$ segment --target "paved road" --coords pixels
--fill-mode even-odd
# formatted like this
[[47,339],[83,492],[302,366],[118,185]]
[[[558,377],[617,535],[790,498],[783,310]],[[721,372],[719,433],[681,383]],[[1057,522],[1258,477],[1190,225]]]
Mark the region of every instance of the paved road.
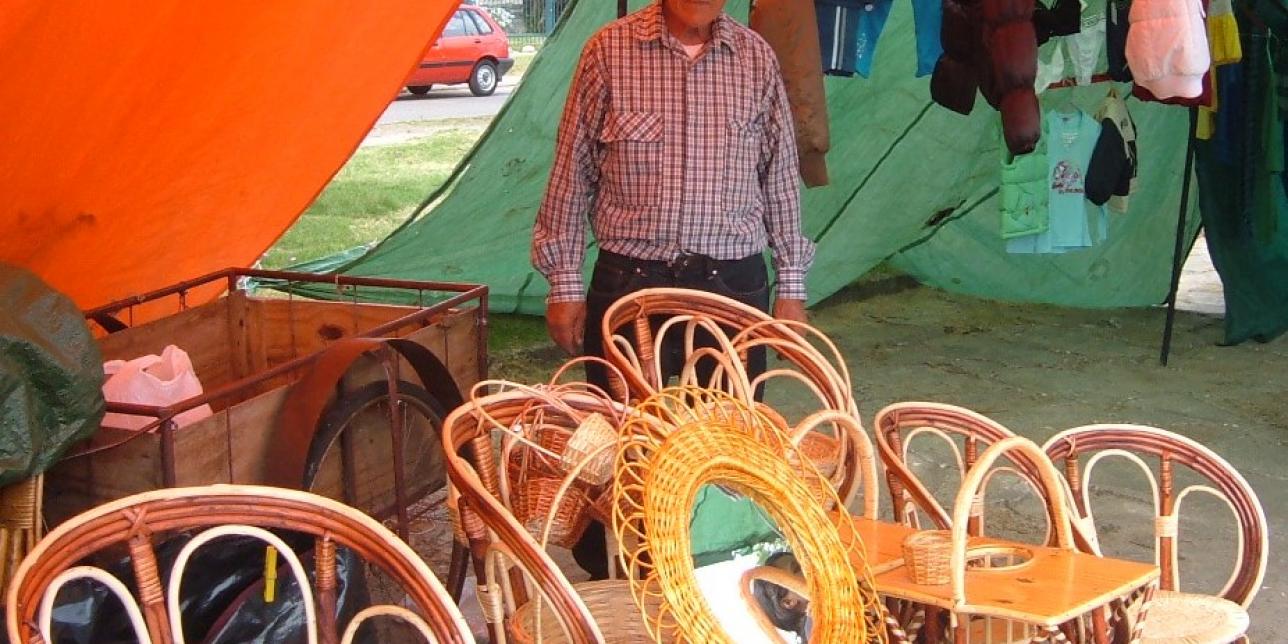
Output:
[[509,96],[516,88],[518,77],[505,77],[494,94],[488,97],[473,97],[465,85],[435,87],[427,95],[415,96],[403,91],[396,100],[392,102],[379,119],[376,125],[459,118],[470,118],[495,115]]

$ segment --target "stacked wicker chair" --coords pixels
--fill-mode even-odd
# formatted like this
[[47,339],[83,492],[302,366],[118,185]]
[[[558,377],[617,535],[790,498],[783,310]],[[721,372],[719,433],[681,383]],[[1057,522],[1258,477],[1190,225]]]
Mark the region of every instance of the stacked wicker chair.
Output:
[[[569,547],[576,541],[590,516],[608,520],[613,458],[616,452],[616,430],[623,422],[628,408],[583,385],[529,387],[496,382],[482,384],[467,403],[452,413],[443,425],[454,516],[458,517],[459,539],[468,541],[479,586],[478,594],[493,642],[633,642],[648,639],[639,611],[632,610],[629,584],[621,579],[570,584],[548,553],[547,547]],[[484,386],[500,390],[482,396]]]
[[[1056,463],[1062,463],[1085,531],[1092,535],[1094,551],[1100,553],[1104,545],[1097,536],[1091,496],[1095,466],[1106,459],[1121,459],[1140,468],[1149,482],[1154,511],[1154,562],[1161,567],[1160,592],[1152,604],[1144,632],[1144,642],[1183,642],[1187,643],[1228,642],[1241,638],[1249,625],[1247,609],[1259,589],[1266,570],[1268,552],[1266,515],[1250,485],[1229,463],[1209,449],[1188,438],[1162,429],[1136,425],[1094,425],[1071,429],[1053,436],[1044,446],[1045,453]],[[1208,494],[1229,504],[1238,534],[1237,560],[1226,584],[1216,596],[1181,592],[1179,564],[1179,519],[1183,503],[1193,493]],[[1184,469],[1206,480],[1204,485],[1190,485],[1177,492],[1177,475]],[[1117,619],[1115,626],[1119,633],[1128,627],[1128,619]],[[1146,459],[1157,463],[1157,470],[1152,469]]]
[[[876,479],[876,463],[852,393],[851,378],[837,348],[824,334],[806,324],[774,319],[761,311],[725,297],[689,289],[657,288],[642,290],[618,300],[605,314],[603,325],[606,358],[620,371],[621,379],[613,380],[617,395],[641,401],[666,387],[661,352],[667,338],[682,338],[684,359],[677,384],[724,391],[750,406],[754,404],[790,434],[791,441],[827,477],[847,507],[866,480]],[[756,391],[765,385],[786,380],[809,391],[814,399],[811,408],[817,412],[793,424],[766,406],[756,402]],[[781,357],[781,366],[773,366],[753,381],[748,378],[745,361],[752,350],[766,350]],[[875,517],[878,508],[876,495],[862,498],[862,514]],[[695,340],[705,334],[717,347],[700,347]],[[708,381],[699,381],[704,372]]]
[[[184,569],[194,550],[229,534],[258,538],[277,549],[294,574],[305,598],[307,642],[350,643],[362,624],[376,617],[394,617],[411,625],[430,643],[474,641],[456,605],[418,555],[381,524],[363,513],[331,500],[304,492],[263,487],[218,485],[198,488],[175,488],[144,493],[103,505],[64,522],[46,536],[20,565],[9,588],[5,610],[9,642],[49,642],[53,606],[59,590],[69,582],[86,578],[103,585],[121,601],[139,642],[165,643],[183,640],[178,591]],[[373,606],[359,611],[341,633],[336,622],[336,547],[346,547],[402,585],[415,611],[402,606]],[[88,557],[120,546],[128,549],[136,583],[137,600],[124,583],[102,569],[82,563]],[[154,545],[161,536],[180,531],[197,532],[180,553],[166,584],[159,573]],[[311,534],[316,540],[316,585],[310,583],[297,555],[271,529]]]

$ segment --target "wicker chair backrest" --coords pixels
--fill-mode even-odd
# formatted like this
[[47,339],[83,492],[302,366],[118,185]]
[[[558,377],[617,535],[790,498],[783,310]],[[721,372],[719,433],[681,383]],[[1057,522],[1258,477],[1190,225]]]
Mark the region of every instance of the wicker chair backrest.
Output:
[[[49,642],[51,614],[59,588],[76,579],[91,579],[104,585],[121,600],[139,641],[147,643],[184,642],[178,596],[183,570],[194,551],[227,534],[255,537],[276,548],[291,570],[305,597],[308,642],[350,642],[362,623],[377,616],[393,616],[409,623],[429,642],[474,642],[460,612],[421,558],[410,547],[372,517],[340,503],[305,492],[256,486],[217,485],[204,487],[166,489],[139,494],[92,509],[61,524],[48,534],[22,562],[8,590],[6,615],[9,642]],[[417,611],[397,606],[378,606],[359,612],[341,634],[336,627],[336,548],[343,546],[402,585]],[[136,583],[135,594],[105,570],[81,563],[95,553],[117,546],[128,547]],[[169,576],[169,583],[163,584],[154,549],[155,536],[180,531],[195,531],[195,537],[184,546]],[[315,583],[310,583],[297,555],[270,530],[286,530],[312,535],[316,541]]]
[[[1183,502],[1191,493],[1205,493],[1226,501],[1232,511],[1238,531],[1237,558],[1231,575],[1219,595],[1246,608],[1259,590],[1266,570],[1268,552],[1266,516],[1256,494],[1243,476],[1229,463],[1210,449],[1187,437],[1155,427],[1124,424],[1101,424],[1080,427],[1061,432],[1047,441],[1043,449],[1053,461],[1061,462],[1085,533],[1095,536],[1096,522],[1089,499],[1096,464],[1110,458],[1123,459],[1142,469],[1150,483],[1155,519],[1155,561],[1161,568],[1160,587],[1165,590],[1181,590],[1178,564],[1179,518]],[[1176,468],[1179,464],[1207,480],[1206,485],[1191,485],[1176,491]],[[1157,463],[1157,473],[1145,460]]]
[[[819,460],[842,501],[849,505],[856,494],[863,492],[863,514],[875,517],[878,504],[875,458],[871,442],[863,429],[849,373],[839,350],[827,336],[811,325],[775,319],[763,312],[726,297],[692,289],[654,288],[631,293],[611,305],[603,318],[604,356],[621,372],[621,379],[610,379],[619,393],[639,402],[666,388],[660,355],[664,338],[683,337],[686,350],[678,385],[720,390],[753,405],[755,391],[774,381],[789,380],[810,392],[812,409],[849,415],[853,422],[835,423],[835,415],[802,420],[795,428],[787,427],[794,443],[823,458]],[[744,363],[753,349],[766,349],[784,361],[752,380],[748,375]],[[699,331],[714,337],[718,348],[696,348],[693,340]],[[699,382],[697,366],[703,362],[715,364],[713,381]]]
[[[577,426],[573,418],[603,412],[611,416],[622,413],[623,408],[591,393],[541,390],[517,386],[491,395],[474,395],[470,401],[450,414],[444,423],[443,436],[453,509],[463,537],[469,543],[480,585],[479,598],[495,641],[505,641],[504,625],[516,608],[535,598],[551,609],[569,643],[586,644],[606,641],[587,606],[536,537],[516,519],[513,509],[518,491],[509,490],[505,470],[509,457],[505,449],[514,440],[512,432],[521,428],[539,412],[543,424],[559,430]],[[533,450],[535,457],[552,459],[556,466],[560,460]],[[493,436],[502,433],[499,451]]]

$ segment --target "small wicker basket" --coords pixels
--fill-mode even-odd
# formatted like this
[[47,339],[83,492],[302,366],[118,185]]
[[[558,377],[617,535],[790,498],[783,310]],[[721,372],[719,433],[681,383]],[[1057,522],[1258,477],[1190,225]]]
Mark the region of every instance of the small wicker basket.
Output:
[[[515,518],[537,539],[541,538],[550,508],[554,505],[562,480],[554,477],[534,476],[523,482],[519,492],[512,500]],[[587,508],[589,502],[583,490],[574,484],[567,489],[551,522],[548,543],[570,549],[581,537],[588,525],[590,518]]]
[[951,579],[951,564],[952,539],[949,531],[927,530],[914,533],[905,538],[902,544],[905,565],[914,583],[922,585],[940,585],[949,583]]

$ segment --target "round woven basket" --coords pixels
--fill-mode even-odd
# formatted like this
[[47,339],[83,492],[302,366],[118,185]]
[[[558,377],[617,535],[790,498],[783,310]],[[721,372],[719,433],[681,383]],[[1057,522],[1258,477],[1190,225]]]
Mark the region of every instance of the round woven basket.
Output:
[[942,585],[951,582],[951,562],[952,540],[950,531],[932,530],[914,532],[906,538],[902,544],[905,566],[915,584],[926,585]]
[[[547,519],[563,482],[560,478],[545,476],[536,476],[525,479],[512,499],[513,511],[518,522],[539,540],[544,530]],[[574,486],[566,491],[550,523],[548,543],[571,549],[581,537],[588,525],[590,518],[588,511],[589,501],[582,490]]]

